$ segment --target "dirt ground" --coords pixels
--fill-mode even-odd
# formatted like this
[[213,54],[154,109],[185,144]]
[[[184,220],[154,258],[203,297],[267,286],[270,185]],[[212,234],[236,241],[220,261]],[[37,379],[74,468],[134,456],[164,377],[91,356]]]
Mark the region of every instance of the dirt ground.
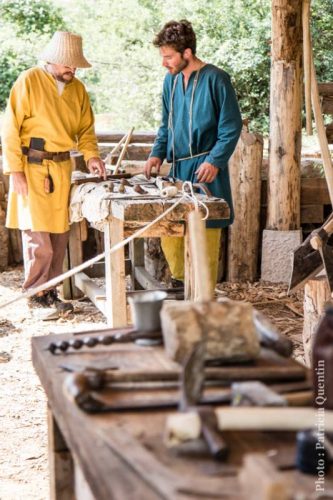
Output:
[[[89,301],[74,301],[75,313],[68,318],[62,318],[55,321],[41,321],[41,310],[31,310],[24,299],[0,310],[0,375],[1,379],[0,400],[0,500],[45,500],[49,499],[46,414],[46,399],[42,388],[32,366],[31,360],[30,337],[92,328],[91,323],[102,325],[106,323],[103,317]],[[295,346],[295,357],[302,362],[302,345],[301,341],[302,323],[302,293],[288,297],[286,293],[286,286],[259,283],[249,284],[225,283],[218,285],[216,292],[218,296],[226,296],[233,299],[249,301],[269,317],[280,330],[292,338]],[[19,295],[23,277],[21,268],[16,268],[0,274],[0,304]]]

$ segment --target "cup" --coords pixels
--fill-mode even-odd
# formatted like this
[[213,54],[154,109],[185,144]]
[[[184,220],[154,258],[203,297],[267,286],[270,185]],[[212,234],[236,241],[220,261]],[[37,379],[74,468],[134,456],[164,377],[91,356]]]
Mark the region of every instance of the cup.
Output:
[[157,331],[161,329],[160,311],[164,300],[167,296],[167,293],[163,291],[144,291],[128,297],[128,300],[130,304],[133,322],[136,330],[150,332]]

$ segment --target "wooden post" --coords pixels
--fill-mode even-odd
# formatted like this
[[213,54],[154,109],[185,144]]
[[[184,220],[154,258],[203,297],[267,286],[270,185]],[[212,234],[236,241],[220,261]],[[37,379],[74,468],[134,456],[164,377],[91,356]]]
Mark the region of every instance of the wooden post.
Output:
[[302,14],[303,36],[303,54],[304,76],[304,91],[305,97],[306,123],[306,129],[307,135],[313,135],[312,124],[311,99],[311,79],[312,53],[311,46],[310,23],[310,0],[303,0]]
[[270,97],[270,131],[268,189],[268,213],[266,227],[263,234],[261,276],[264,281],[279,282],[289,282],[292,269],[290,255],[302,241],[302,234],[300,228],[300,186],[301,140],[302,68],[302,0],[272,0],[272,55]]
[[302,51],[302,0],[272,0],[272,50],[270,114],[270,147],[268,197],[268,212],[267,229],[285,231],[294,230],[300,228],[300,170],[301,148],[301,115],[302,73],[301,69]]
[[125,264],[124,247],[110,255],[110,246],[118,243],[124,239],[124,223],[120,219],[112,218],[112,221],[104,225],[105,259],[106,314],[107,318],[107,322],[110,327],[121,327],[127,325],[126,291],[125,280]]
[[326,303],[331,301],[331,297],[327,281],[325,276],[320,276],[308,281],[305,285],[304,294],[304,313],[303,336],[303,341],[305,360],[306,365],[310,367],[312,360],[312,348],[315,332],[319,321],[324,311],[325,305]]
[[244,127],[239,141],[235,151],[229,163],[229,167],[235,216],[235,222],[229,227],[228,244],[228,253],[227,276],[227,281],[254,281],[257,275],[257,271],[259,236],[260,214],[261,172],[261,168],[263,152],[263,139],[261,135],[257,134],[249,133],[247,128]]
[[[70,233],[67,253],[67,257],[64,262],[64,272],[75,267],[83,262],[82,240],[81,231],[81,223],[73,223],[70,228]],[[71,277],[73,278],[69,278],[71,284],[70,288],[66,282],[63,287],[63,295],[65,299],[72,299],[81,298],[83,294],[75,285],[75,276]],[[67,295],[71,292],[71,296]]]

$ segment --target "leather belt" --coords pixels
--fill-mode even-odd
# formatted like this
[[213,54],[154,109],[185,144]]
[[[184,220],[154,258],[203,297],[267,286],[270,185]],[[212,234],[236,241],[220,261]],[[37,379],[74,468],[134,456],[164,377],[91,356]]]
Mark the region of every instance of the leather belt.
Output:
[[70,153],[69,151],[61,152],[53,152],[41,151],[29,148],[30,147],[23,146],[22,149],[22,153],[27,156],[31,163],[34,159],[35,160],[39,163],[44,160],[51,160],[55,162],[59,162],[66,161],[70,159]]

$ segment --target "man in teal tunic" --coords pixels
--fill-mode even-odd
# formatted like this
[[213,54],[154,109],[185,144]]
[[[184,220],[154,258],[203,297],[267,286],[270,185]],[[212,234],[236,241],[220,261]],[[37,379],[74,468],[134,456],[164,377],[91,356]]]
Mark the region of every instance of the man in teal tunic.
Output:
[[[205,63],[196,56],[196,36],[189,21],[169,21],[156,36],[153,43],[159,48],[163,66],[169,70],[164,82],[162,99],[163,103],[162,120],[151,154],[145,166],[145,174],[149,178],[153,169],[159,172],[162,163],[165,158],[172,163],[171,174],[179,179],[194,182],[205,183],[213,195],[225,199],[230,206],[231,214],[229,220],[211,221],[207,223],[207,240],[209,252],[209,263],[213,282],[216,282],[217,274],[221,229],[233,222],[233,209],[228,167],[228,162],[236,146],[242,127],[242,122],[236,96],[228,74],[214,65]],[[183,250],[184,246],[183,238],[162,237],[162,247],[174,278],[183,280],[184,276]]]

